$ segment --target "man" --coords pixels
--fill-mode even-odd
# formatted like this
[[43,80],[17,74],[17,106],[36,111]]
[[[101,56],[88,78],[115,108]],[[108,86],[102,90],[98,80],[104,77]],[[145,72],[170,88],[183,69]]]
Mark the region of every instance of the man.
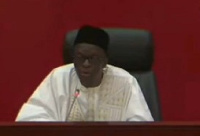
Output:
[[23,105],[15,121],[153,121],[151,114],[136,79],[124,70],[107,64],[108,61],[107,56],[107,50],[109,41],[109,37],[106,32],[99,28],[91,26],[82,26],[79,31],[74,43],[74,52],[73,50],[74,57],[73,64],[65,65],[54,69],[50,73],[38,87],[28,101],[28,102]]

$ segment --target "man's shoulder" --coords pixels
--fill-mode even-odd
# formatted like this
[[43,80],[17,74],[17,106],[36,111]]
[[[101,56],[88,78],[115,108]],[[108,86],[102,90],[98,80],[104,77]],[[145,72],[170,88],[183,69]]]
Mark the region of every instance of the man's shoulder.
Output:
[[132,75],[127,71],[119,67],[118,67],[111,65],[107,65],[107,74],[111,76],[122,77],[132,77]]
[[74,64],[72,63],[70,64],[68,64],[57,67],[52,70],[52,74],[55,75],[64,75],[72,73],[74,70],[75,72],[74,68]]
[[69,71],[74,68],[74,64],[72,63],[68,64],[67,64],[54,68],[55,71]]
[[107,65],[107,70],[106,74],[109,80],[110,78],[111,82],[112,80],[120,84],[127,83],[125,82],[132,83],[135,79],[136,78],[127,71],[121,68],[111,65]]

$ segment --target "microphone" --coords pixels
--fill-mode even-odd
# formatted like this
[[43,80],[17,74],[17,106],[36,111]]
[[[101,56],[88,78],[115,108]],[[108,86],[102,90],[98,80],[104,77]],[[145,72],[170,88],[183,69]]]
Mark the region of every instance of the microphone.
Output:
[[68,113],[66,117],[66,122],[68,119],[70,114],[76,100],[80,95],[80,90],[78,89],[77,88],[74,94],[74,97],[72,102]]

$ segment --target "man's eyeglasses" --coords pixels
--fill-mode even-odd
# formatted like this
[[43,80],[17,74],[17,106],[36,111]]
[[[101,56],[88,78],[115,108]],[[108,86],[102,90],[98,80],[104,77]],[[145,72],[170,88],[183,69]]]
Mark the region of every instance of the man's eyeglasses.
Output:
[[103,57],[96,56],[88,57],[78,56],[74,56],[73,58],[75,62],[83,64],[86,60],[88,60],[90,64],[97,64],[103,61],[103,59],[106,59]]

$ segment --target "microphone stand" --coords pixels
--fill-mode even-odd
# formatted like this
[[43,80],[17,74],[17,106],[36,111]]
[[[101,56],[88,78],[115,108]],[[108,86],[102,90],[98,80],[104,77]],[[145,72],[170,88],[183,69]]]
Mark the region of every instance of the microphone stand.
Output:
[[74,94],[74,98],[71,105],[68,113],[66,117],[66,122],[68,120],[69,116],[71,113],[71,111],[74,105],[76,99],[78,98],[80,94],[80,90],[78,89],[77,88]]

